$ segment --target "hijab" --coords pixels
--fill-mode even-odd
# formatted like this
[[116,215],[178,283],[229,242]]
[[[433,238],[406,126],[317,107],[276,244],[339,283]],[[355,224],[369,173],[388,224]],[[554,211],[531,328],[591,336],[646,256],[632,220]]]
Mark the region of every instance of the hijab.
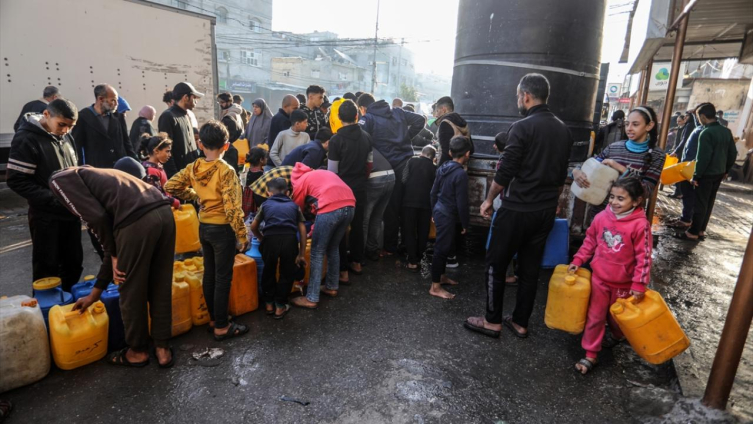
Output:
[[260,108],[261,110],[261,114],[257,115],[252,112],[246,131],[246,139],[248,140],[250,148],[260,144],[269,144],[267,138],[269,134],[271,120],[273,116],[264,99],[258,97],[252,104]]

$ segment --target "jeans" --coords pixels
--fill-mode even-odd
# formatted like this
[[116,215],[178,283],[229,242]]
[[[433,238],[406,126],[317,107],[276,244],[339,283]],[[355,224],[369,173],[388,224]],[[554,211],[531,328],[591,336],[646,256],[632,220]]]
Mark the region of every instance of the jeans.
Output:
[[503,207],[497,211],[496,216],[492,224],[492,236],[486,256],[486,265],[487,307],[486,318],[488,322],[498,324],[502,322],[502,311],[504,296],[506,270],[514,255],[518,253],[518,284],[515,310],[512,316],[513,322],[527,329],[530,316],[533,310],[536,294],[540,267],[548,235],[553,227],[556,214],[555,208],[528,212],[512,211]]
[[310,275],[307,293],[307,299],[312,302],[318,302],[322,277],[323,262],[326,253],[328,263],[326,282],[327,289],[339,290],[339,278],[340,258],[339,247],[353,218],[355,211],[355,207],[347,206],[331,212],[317,215],[314,224],[310,257]]
[[395,184],[387,207],[384,213],[384,250],[391,253],[396,253],[398,249],[398,245],[402,208],[403,187],[402,178],[403,173],[407,164],[408,159],[393,168],[395,175]]
[[364,235],[366,236],[365,249],[367,253],[379,252],[379,236],[381,231],[382,219],[389,202],[395,183],[395,179],[394,175],[385,176],[369,179],[367,189],[367,204],[364,213]]
[[422,259],[429,236],[432,216],[431,209],[425,209],[409,207],[403,208],[403,240],[407,251],[409,264],[416,265]]
[[70,291],[71,287],[78,282],[82,272],[83,252],[81,241],[81,223],[79,219],[58,219],[42,215],[30,208],[28,214],[29,227],[32,241],[32,266],[33,280],[49,277],[60,277],[64,291]]
[[705,177],[698,180],[699,185],[695,189],[695,208],[693,214],[692,223],[688,233],[698,236],[701,232],[705,232],[713,209],[717,192],[724,178],[722,175],[716,177]]
[[[340,271],[347,271],[349,268],[349,262],[362,263],[364,258],[364,212],[367,206],[366,196],[366,190],[352,191],[356,200],[356,204],[353,217],[351,223],[349,237],[343,237],[340,243],[339,251],[340,253]],[[350,248],[350,258],[347,257],[348,245]]]
[[695,207],[695,190],[689,181],[683,181],[677,184],[680,188],[682,195],[682,202],[683,206],[681,220],[686,223],[690,223],[692,220]]
[[[287,300],[293,285],[294,275],[297,266],[295,260],[299,252],[299,242],[294,234],[288,235],[271,235],[263,238],[260,248],[264,265],[262,277],[263,300],[267,304],[275,303],[277,307],[281,308],[288,304]],[[280,279],[277,279],[276,274],[278,267],[279,262]]]
[[203,290],[207,306],[210,314],[210,318],[215,324],[215,328],[223,328],[229,325],[228,318],[228,308],[229,296],[233,275],[233,270],[236,251],[236,238],[235,233],[229,224],[220,225],[200,223],[199,233],[204,256],[204,267]]

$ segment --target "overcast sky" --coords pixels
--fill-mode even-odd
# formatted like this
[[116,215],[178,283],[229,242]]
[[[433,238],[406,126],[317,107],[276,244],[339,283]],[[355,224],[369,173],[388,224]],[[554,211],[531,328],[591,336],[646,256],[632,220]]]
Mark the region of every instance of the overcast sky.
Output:
[[[413,51],[417,72],[452,75],[458,0],[381,0],[379,16],[379,37],[405,38],[407,48]],[[337,33],[340,37],[363,38],[374,36],[377,0],[319,0],[302,2],[298,0],[274,0],[273,30],[297,32],[329,31]],[[623,12],[629,11],[632,0],[608,0],[607,12],[601,62],[611,62],[609,82],[622,82],[624,67],[615,66],[623,46],[628,14]]]

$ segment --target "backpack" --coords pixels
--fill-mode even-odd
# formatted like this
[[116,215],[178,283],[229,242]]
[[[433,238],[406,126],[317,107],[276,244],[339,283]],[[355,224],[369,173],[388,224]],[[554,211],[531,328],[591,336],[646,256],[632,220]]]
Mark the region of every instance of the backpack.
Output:
[[464,127],[458,127],[456,124],[446,119],[441,121],[437,127],[436,141],[437,147],[437,157],[440,158],[442,157],[441,145],[438,140],[439,130],[442,123],[448,123],[454,131],[452,138],[459,136],[463,136],[467,138],[471,144],[471,150],[474,150],[474,145],[468,124]]

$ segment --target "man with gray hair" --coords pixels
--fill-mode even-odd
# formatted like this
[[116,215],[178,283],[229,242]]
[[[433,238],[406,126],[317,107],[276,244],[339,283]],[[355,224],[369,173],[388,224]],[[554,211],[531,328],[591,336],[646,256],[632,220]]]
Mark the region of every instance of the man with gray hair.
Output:
[[118,103],[118,92],[108,84],[98,84],[94,89],[95,103],[81,111],[79,122],[72,132],[77,149],[79,165],[85,164],[100,168],[112,168],[119,159],[126,156],[137,158],[130,142],[126,137],[127,133],[122,127],[123,122],[116,114]]
[[46,86],[43,91],[43,95],[41,99],[37,99],[29,102],[24,105],[21,112],[14,125],[14,132],[16,132],[22,123],[24,115],[28,113],[43,113],[49,103],[54,100],[61,97],[58,88],[54,86]]
[[154,137],[157,133],[151,122],[155,119],[156,113],[155,108],[149,105],[145,105],[139,112],[138,117],[132,124],[129,136],[130,141],[134,151],[138,153],[141,135],[148,134]]
[[[529,318],[533,310],[537,288],[539,272],[547,237],[554,225],[559,197],[567,177],[569,160],[573,139],[567,126],[551,112],[547,104],[550,89],[549,82],[543,75],[533,73],[523,76],[517,88],[517,105],[519,113],[525,117],[508,128],[506,145],[501,158],[502,166],[497,170],[486,199],[479,210],[486,219],[492,217],[492,203],[503,192],[502,205],[497,211],[492,225],[491,236],[486,255],[486,277],[487,299],[485,316],[469,317],[464,324],[467,329],[492,337],[499,337],[503,324],[519,338],[527,338]],[[516,295],[516,305],[512,316],[503,317],[502,312],[507,266],[517,252],[518,258],[518,270],[519,284]]]

